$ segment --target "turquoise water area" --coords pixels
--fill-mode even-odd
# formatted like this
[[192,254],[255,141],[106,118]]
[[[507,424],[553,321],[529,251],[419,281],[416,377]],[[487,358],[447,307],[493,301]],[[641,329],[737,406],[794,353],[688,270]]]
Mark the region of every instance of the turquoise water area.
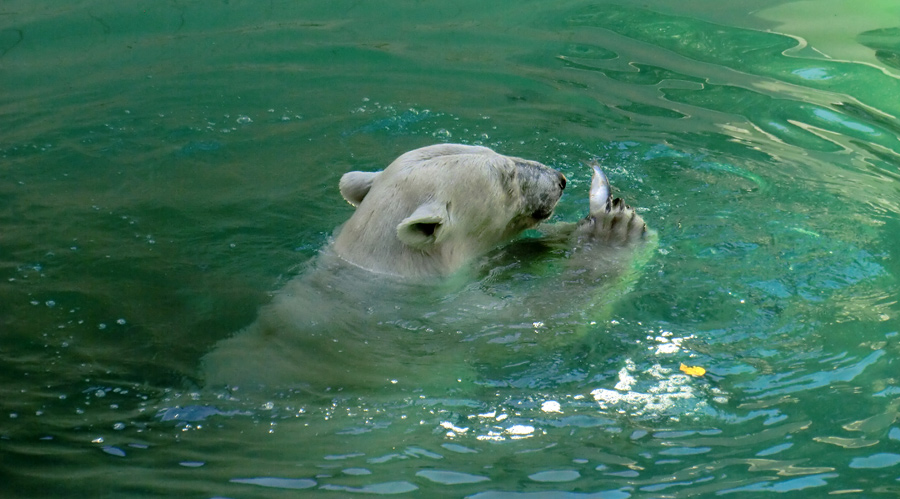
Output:
[[[588,499],[716,497],[896,497],[900,492],[900,307],[897,303],[900,237],[900,6],[892,1],[618,1],[376,2],[6,0],[0,6],[0,482],[2,497],[334,497],[361,496]],[[352,210],[338,195],[337,180],[348,170],[377,170],[408,149],[449,141],[487,146],[555,166],[571,180],[553,220],[574,221],[585,213],[592,158],[603,164],[613,185],[659,234],[659,245],[640,273],[574,336],[527,317],[519,329],[467,317],[459,330],[430,330],[413,317],[397,317],[411,344],[372,345],[375,366],[423,352],[418,379],[312,392],[301,389],[222,390],[203,387],[201,360],[220,342],[252,323],[275,292],[304,270]],[[681,373],[680,365],[705,367],[701,378]],[[368,329],[362,324],[352,331],[359,347]],[[356,375],[357,363],[330,365]],[[431,383],[465,372],[452,384]]]

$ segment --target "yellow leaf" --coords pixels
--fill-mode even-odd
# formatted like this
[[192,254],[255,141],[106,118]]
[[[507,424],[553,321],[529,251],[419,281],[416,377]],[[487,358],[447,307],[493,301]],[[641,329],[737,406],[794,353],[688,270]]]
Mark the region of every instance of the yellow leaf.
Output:
[[705,375],[706,371],[703,367],[695,366],[688,366],[682,363],[680,366],[680,370],[685,373],[692,376],[699,377]]

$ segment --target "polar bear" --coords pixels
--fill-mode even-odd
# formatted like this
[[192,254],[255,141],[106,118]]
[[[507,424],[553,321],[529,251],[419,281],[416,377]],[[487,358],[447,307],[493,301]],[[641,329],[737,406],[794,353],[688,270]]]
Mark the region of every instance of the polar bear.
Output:
[[480,255],[536,225],[550,216],[565,187],[566,179],[561,173],[537,162],[501,155],[486,147],[451,144],[441,144],[414,150],[402,155],[380,173],[352,172],[343,175],[339,185],[342,196],[357,209],[337,235],[333,249],[344,260],[371,271],[407,277],[449,275]]
[[[597,285],[622,275],[630,249],[649,236],[644,220],[621,200],[612,198],[608,181],[599,166],[593,166],[589,214],[579,222],[546,224],[567,184],[563,174],[538,162],[502,155],[486,147],[441,143],[403,154],[381,172],[347,172],[339,182],[340,193],[356,210],[305,272],[288,282],[260,312],[257,321],[219,344],[205,357],[203,377],[207,386],[270,388],[341,389],[352,386],[421,385],[426,378],[460,380],[479,338],[515,337],[522,324],[555,324],[560,331],[574,329],[572,307],[590,307],[606,289]],[[539,268],[544,260],[551,262],[544,267],[561,267],[558,276],[533,277],[545,271],[522,270],[534,261]],[[508,243],[531,227],[544,234],[518,245]],[[520,290],[501,276],[520,268],[523,277],[512,279],[530,286]]]

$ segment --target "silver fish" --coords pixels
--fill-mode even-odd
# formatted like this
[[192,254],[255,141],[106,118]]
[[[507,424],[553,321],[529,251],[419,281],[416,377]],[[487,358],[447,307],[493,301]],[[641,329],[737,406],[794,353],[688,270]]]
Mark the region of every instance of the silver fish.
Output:
[[609,181],[597,162],[592,162],[591,167],[593,171],[589,198],[590,204],[590,214],[598,214],[602,212],[608,212],[612,198]]

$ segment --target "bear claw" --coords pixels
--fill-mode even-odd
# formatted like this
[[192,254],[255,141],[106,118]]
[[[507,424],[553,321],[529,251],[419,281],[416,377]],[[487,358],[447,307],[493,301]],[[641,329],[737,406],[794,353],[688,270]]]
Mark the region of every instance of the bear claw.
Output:
[[591,165],[593,172],[590,195],[590,213],[579,225],[580,238],[601,242],[626,244],[636,240],[642,240],[646,233],[646,225],[640,216],[620,198],[613,198],[608,180],[597,163]]

